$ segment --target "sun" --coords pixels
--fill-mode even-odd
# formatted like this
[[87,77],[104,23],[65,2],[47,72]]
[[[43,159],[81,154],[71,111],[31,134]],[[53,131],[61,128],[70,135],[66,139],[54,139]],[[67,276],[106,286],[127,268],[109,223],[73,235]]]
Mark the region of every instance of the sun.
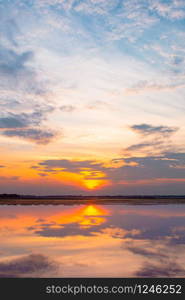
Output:
[[109,184],[108,180],[92,179],[86,179],[82,181],[84,182],[83,183],[86,189],[90,190],[94,190],[102,188],[104,186]]
[[89,190],[93,190],[99,187],[100,185],[101,187],[101,183],[100,180],[85,180],[84,183],[87,189],[88,187]]
[[[80,173],[80,174],[82,177],[83,186],[87,189],[90,190],[94,190],[100,188],[104,185],[108,183],[107,179],[106,178],[106,174],[100,171],[94,171],[87,169],[83,169]],[[105,176],[105,180],[104,178]]]

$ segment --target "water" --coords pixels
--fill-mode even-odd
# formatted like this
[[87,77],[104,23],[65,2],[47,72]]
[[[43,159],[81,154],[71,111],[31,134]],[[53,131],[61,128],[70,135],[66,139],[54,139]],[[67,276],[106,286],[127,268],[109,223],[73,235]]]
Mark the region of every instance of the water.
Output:
[[10,206],[0,206],[0,234],[1,238],[0,253],[0,277],[185,277],[185,204],[155,205],[92,205],[80,205],[68,206],[64,205]]

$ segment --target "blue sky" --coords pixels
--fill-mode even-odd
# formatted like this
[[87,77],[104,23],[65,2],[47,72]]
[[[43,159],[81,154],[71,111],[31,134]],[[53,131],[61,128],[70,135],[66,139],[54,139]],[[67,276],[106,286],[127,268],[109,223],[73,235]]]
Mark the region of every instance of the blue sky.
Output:
[[1,164],[0,186],[3,193],[11,186],[11,192],[36,193],[96,193],[100,194],[155,193],[172,194],[185,193],[184,183],[185,179],[185,128],[184,123],[185,101],[185,75],[184,71],[185,63],[185,2],[180,0],[163,1],[159,0],[88,0],[84,1],[66,0],[37,0],[30,1],[17,0],[13,1],[0,1],[0,136]]

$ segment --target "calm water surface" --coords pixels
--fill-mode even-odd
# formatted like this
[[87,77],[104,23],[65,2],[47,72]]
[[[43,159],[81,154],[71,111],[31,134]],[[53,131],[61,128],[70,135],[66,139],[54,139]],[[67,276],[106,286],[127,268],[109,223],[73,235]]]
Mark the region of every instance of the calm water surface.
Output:
[[170,205],[80,205],[68,206],[64,205],[12,206],[0,206],[0,277],[185,277],[185,205],[181,204]]

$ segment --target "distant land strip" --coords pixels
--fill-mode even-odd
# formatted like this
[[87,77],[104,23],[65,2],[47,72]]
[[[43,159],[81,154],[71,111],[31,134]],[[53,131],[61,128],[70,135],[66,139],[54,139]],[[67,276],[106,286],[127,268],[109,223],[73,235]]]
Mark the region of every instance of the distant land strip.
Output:
[[61,205],[59,204],[65,205],[88,204],[92,203],[97,204],[119,204],[140,205],[144,205],[165,204],[185,204],[185,195],[119,195],[111,196],[105,195],[105,196],[73,195],[49,195],[45,196],[31,195],[7,194],[0,194],[0,205]]

